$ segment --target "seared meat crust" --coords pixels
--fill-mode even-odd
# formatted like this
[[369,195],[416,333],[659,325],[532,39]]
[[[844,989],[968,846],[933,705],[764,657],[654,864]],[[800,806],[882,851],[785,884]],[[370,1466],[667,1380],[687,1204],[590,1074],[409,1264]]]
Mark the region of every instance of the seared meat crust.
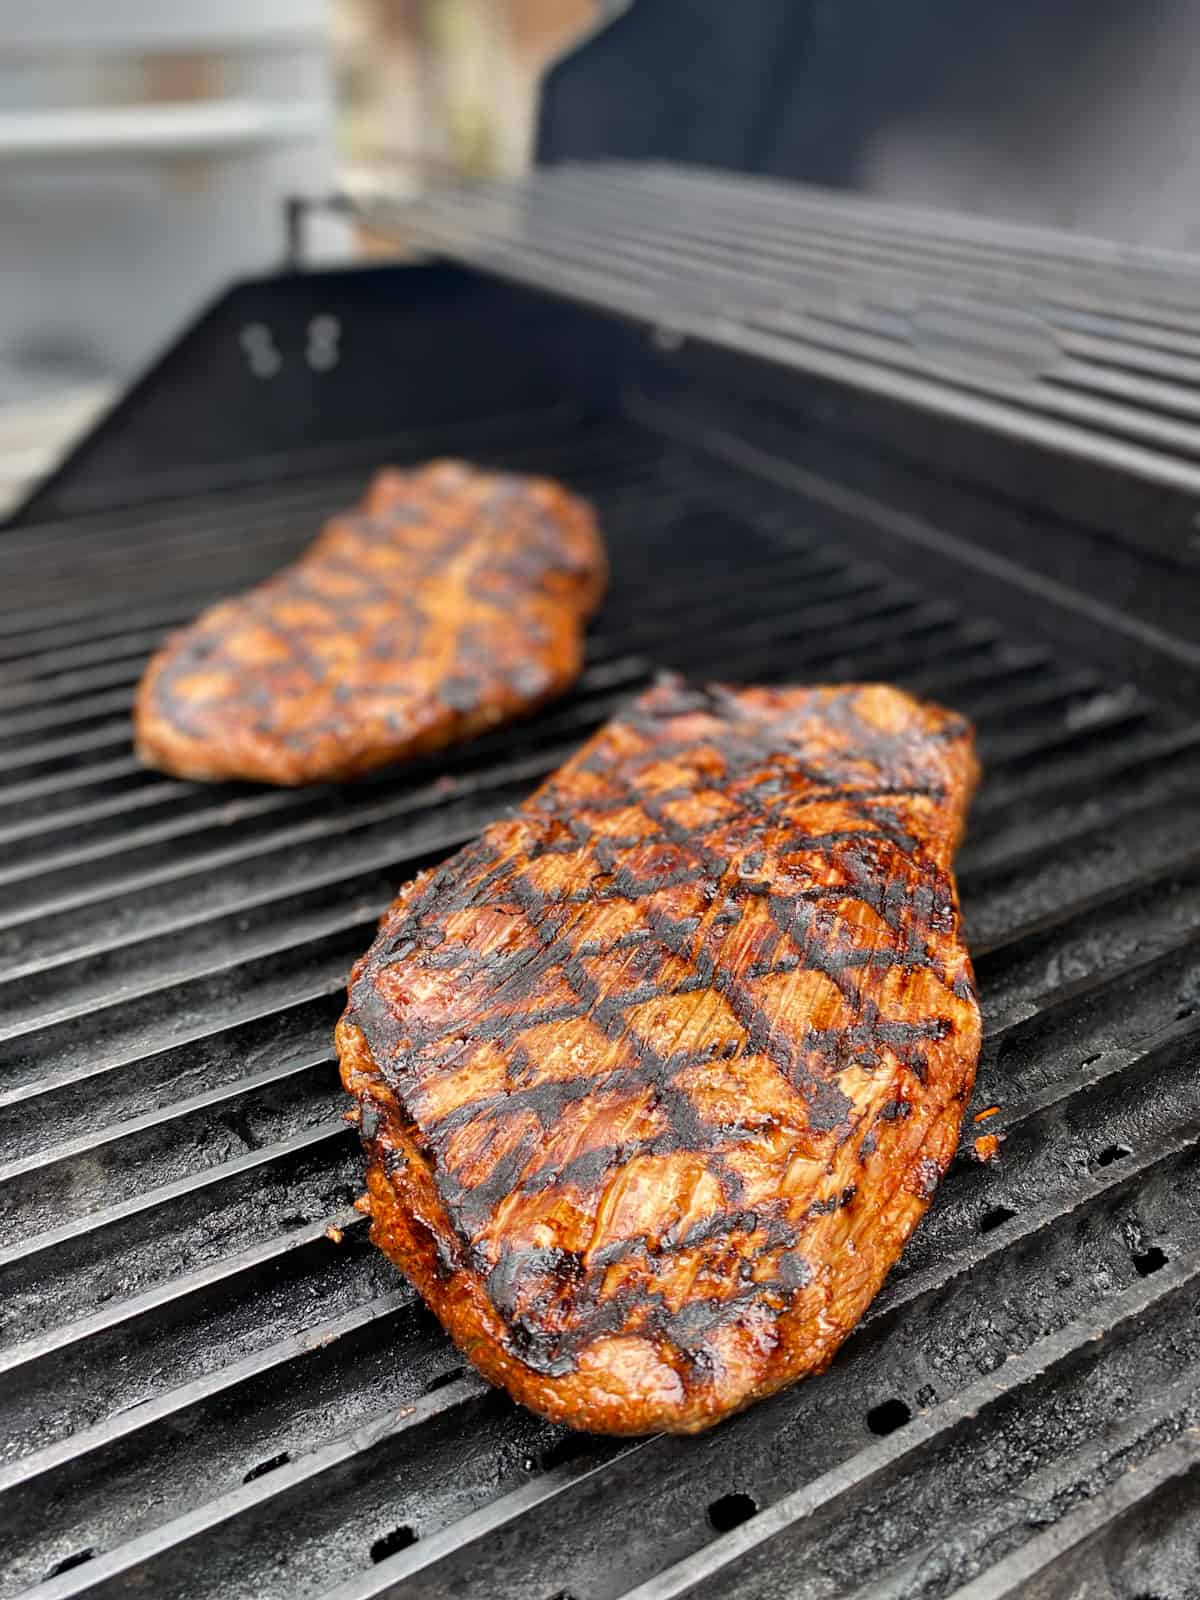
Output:
[[979,1051],[980,1017],[950,868],[977,773],[966,721],[887,686],[694,690],[666,679],[600,732],[513,816],[402,891],[353,975],[338,1040],[343,1082],[359,1104],[375,1242],[405,1271],[474,1365],[535,1411],[591,1432],[696,1431],[781,1386],[824,1368],[863,1314],[923,1213],[954,1150]]
[[151,661],[138,691],[135,713],[137,752],[146,763],[194,780],[241,778],[288,785],[349,777],[393,761],[433,751],[529,711],[567,689],[582,667],[584,621],[600,602],[606,583],[605,555],[590,508],[551,480],[482,472],[445,460],[411,473],[380,471],[357,511],[333,518],[302,558],[244,596],[219,603],[167,642]]

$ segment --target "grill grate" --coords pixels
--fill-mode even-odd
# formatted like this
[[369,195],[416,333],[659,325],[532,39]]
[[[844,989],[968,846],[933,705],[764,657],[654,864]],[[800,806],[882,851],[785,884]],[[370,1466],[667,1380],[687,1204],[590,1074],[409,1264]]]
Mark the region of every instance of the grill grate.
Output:
[[[998,1561],[988,1593],[1003,1594],[1156,1506],[1160,1488],[1194,1478],[1200,1395],[1200,1125],[1193,1066],[1200,1029],[1199,732],[1175,705],[952,600],[867,559],[815,503],[629,423],[600,423],[507,445],[499,460],[555,473],[596,501],[614,554],[615,590],[595,624],[586,675],[566,702],[437,763],[338,789],[279,791],[186,785],[140,769],[129,750],[128,698],[152,641],[214,595],[264,575],[359,487],[346,476],[11,533],[0,553],[0,591],[23,595],[0,619],[0,996],[0,1189],[8,1222],[0,1252],[0,1593],[207,1595],[446,1593],[539,1600],[845,1594],[944,1596]],[[472,1375],[364,1234],[356,1136],[343,1124],[330,1041],[346,971],[401,878],[453,848],[518,798],[659,665],[734,678],[891,677],[975,717],[988,776],[960,867],[988,1024],[975,1107],[1001,1109],[976,1127],[884,1294],[829,1374],[753,1409],[703,1440],[612,1441],[572,1436],[519,1410]],[[972,1160],[969,1141],[982,1130],[1004,1135],[999,1166]]]
[[[523,179],[434,188],[412,201],[363,203],[363,221],[386,235],[522,283],[532,283],[657,325],[667,348],[689,334],[954,420],[961,419],[1194,495],[1200,490],[1200,273],[1195,259],[946,213],[910,209],[782,181],[653,162],[579,162],[538,169]],[[1200,546],[1182,541],[1182,556],[1200,562]],[[1142,529],[1144,542],[1162,536]]]

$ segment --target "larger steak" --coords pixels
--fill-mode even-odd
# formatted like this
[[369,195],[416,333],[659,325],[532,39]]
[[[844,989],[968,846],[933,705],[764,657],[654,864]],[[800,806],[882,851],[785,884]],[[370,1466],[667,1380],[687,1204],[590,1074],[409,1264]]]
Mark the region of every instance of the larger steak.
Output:
[[590,508],[551,480],[481,472],[444,460],[413,474],[381,471],[358,510],[333,519],[301,559],[242,598],[220,603],[171,639],[152,661],[139,688],[135,715],[138,752],[146,762],[191,779],[244,778],[283,784],[349,777],[388,762],[429,752],[521,714],[565,690],[581,670],[583,623],[599,602],[606,584],[606,559]]
[[822,1369],[862,1315],[922,1214],[954,1148],[979,1049],[980,1020],[950,866],[977,773],[968,723],[886,686],[693,691],[668,679],[608,725],[513,816],[401,892],[353,976],[338,1039],[344,1084],[359,1101],[375,1241],[409,1275],[470,1361],[534,1410],[588,1431],[696,1430],[799,1377]]

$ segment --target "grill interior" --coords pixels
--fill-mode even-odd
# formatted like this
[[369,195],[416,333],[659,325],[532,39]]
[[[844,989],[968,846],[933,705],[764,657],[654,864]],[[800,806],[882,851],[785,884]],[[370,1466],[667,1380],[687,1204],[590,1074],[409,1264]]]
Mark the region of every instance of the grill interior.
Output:
[[[140,769],[128,742],[130,691],[155,640],[211,599],[269,574],[361,489],[363,468],[12,530],[0,541],[0,962],[0,1188],[7,1223],[0,1248],[0,1593],[294,1596],[298,1594],[552,1597],[949,1595],[977,1577],[984,1594],[1053,1593],[1099,1559],[1119,1596],[1192,1594],[1200,1405],[1200,1120],[1194,1069],[1200,1029],[1200,738],[1181,682],[1119,666],[1105,621],[996,607],[987,577],[899,541],[882,561],[877,534],[792,487],[635,421],[617,417],[479,430],[454,446],[478,461],[552,473],[597,504],[615,573],[577,691],[534,719],[429,764],[343,787],[285,791],[191,785]],[[399,883],[517,801],[631,691],[662,666],[725,679],[890,679],[961,709],[978,723],[986,775],[959,870],[988,1029],[976,1095],[961,1152],[903,1260],[832,1370],[694,1440],[613,1441],[573,1436],[518,1409],[474,1376],[365,1235],[356,1134],[344,1124],[330,1039],[347,970]],[[1003,1139],[998,1163],[977,1161],[971,1141],[985,1131]]]

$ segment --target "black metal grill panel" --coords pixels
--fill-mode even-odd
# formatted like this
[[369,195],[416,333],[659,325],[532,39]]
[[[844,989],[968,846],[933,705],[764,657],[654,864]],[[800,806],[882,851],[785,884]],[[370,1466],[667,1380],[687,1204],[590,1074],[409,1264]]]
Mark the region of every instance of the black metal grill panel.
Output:
[[[998,619],[944,597],[932,571],[902,579],[860,555],[811,503],[630,425],[601,424],[505,448],[505,463],[553,472],[596,501],[614,556],[615,577],[577,690],[533,720],[423,766],[338,788],[286,791],[188,785],[139,768],[129,748],[128,701],[149,647],[210,597],[258,578],[297,550],[359,486],[350,476],[13,533],[0,551],[0,591],[22,597],[0,620],[0,1189],[7,1223],[0,1248],[0,1593],[205,1595],[402,1594],[613,1600],[618,1596],[946,1595],[993,1566],[997,1595],[1050,1572],[1067,1545],[1038,1544],[1049,1523],[1084,1553],[1193,1473],[1200,1400],[1200,1117],[1193,1072],[1200,1027],[1200,733],[1178,708]],[[975,717],[988,776],[960,868],[984,997],[987,1035],[974,1110],[999,1109],[976,1127],[886,1289],[831,1371],[694,1440],[614,1441],[573,1436],[520,1410],[473,1375],[364,1233],[357,1139],[344,1123],[330,1040],[347,970],[399,882],[517,800],[659,666],[736,679],[893,678]],[[1004,1136],[999,1164],[975,1161],[970,1141],[981,1130]]]
[[1044,426],[1046,442],[1078,449],[1093,430],[1135,465],[1144,450],[1175,458],[1181,481],[1196,482],[1185,465],[1197,459],[1200,276],[1194,259],[946,213],[892,206],[844,193],[666,163],[596,163],[541,167],[522,179],[435,189],[404,205],[384,201],[367,208],[374,225],[440,252],[662,322],[667,329],[736,338],[776,337],[776,355],[803,367],[882,387],[914,379],[908,398],[950,412],[978,399],[992,425]]

